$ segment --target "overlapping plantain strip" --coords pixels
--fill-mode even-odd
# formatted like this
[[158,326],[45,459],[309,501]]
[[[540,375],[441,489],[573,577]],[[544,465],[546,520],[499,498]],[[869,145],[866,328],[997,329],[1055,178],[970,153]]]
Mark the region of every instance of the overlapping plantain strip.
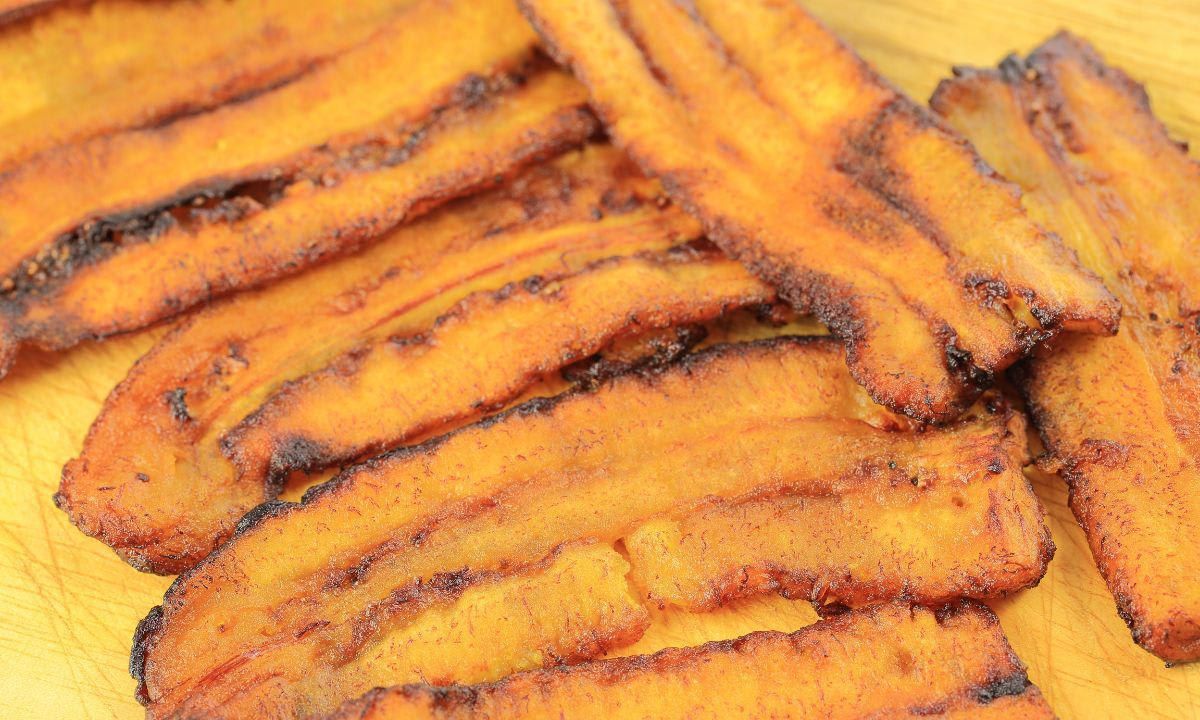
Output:
[[[355,629],[348,646],[327,648],[312,672],[299,675],[262,676],[257,667],[232,662],[218,678],[218,686],[187,699],[169,714],[152,707],[151,716],[244,718],[305,717],[334,710],[341,699],[355,697],[379,685],[397,682],[449,682],[463,677],[467,683],[495,680],[517,671],[593,658],[639,639],[650,622],[649,614],[624,580],[629,564],[610,546],[595,543],[564,547],[532,565],[495,572],[474,572],[465,567],[397,588],[385,598],[362,611],[354,620]],[[296,663],[307,662],[302,648],[279,647],[277,657],[293,656]],[[359,644],[368,639],[373,642],[359,654]]]
[[983,605],[960,603],[937,611],[894,604],[844,614],[793,633],[759,632],[738,639],[565,668],[523,673],[495,683],[445,688],[415,685],[376,690],[346,705],[332,717],[342,720],[397,720],[401,718],[663,718],[819,718],[826,720],[889,717],[1053,718],[1053,713],[1006,641],[996,617]]
[[1200,361],[1198,357],[1195,244],[1200,235],[1200,169],[1168,135],[1150,111],[1145,91],[1120,71],[1110,67],[1084,42],[1064,34],[1049,41],[1024,61],[1011,57],[995,72],[965,70],[939,88],[932,105],[976,144],[1005,174],[1029,188],[1025,199],[1031,214],[1057,230],[1121,297],[1127,316],[1116,338],[1061,337],[1030,361],[1022,374],[1023,387],[1040,431],[1069,484],[1071,506],[1086,531],[1095,558],[1137,642],[1165,660],[1200,659],[1200,536],[1200,443],[1194,431],[1200,416]]
[[[625,375],[595,391],[533,401],[442,438],[371,461],[306,494],[302,503],[267,503],[244,519],[233,539],[181,577],[146,622],[136,644],[134,668],[153,716],[165,716],[189,707],[216,709],[235,691],[242,703],[269,696],[271,708],[289,708],[313,694],[297,689],[370,653],[379,623],[355,620],[399,589],[453,569],[484,573],[534,564],[564,543],[583,538],[614,543],[655,516],[685,517],[715,498],[765,497],[783,492],[811,497],[833,494],[864,475],[864,468],[896,466],[934,486],[993,473],[1019,474],[1020,463],[1001,417],[982,415],[945,430],[912,431],[905,420],[872,403],[846,372],[840,347],[829,339],[790,339],[715,347],[658,373]],[[909,475],[866,474],[876,493]],[[1029,577],[1013,574],[990,589],[996,593],[1028,583]],[[1014,539],[1037,543],[1045,535],[1030,531]],[[334,648],[347,648],[353,657],[328,658]],[[1028,557],[1029,548],[1013,547],[1014,556]],[[291,701],[279,696],[293,686]],[[964,585],[956,595],[979,589]]]
[[[220,437],[257,409],[285,383],[334,365],[343,353],[423,332],[464,297],[534,276],[570,275],[605,257],[662,251],[698,237],[697,223],[661,199],[658,184],[647,180],[619,153],[604,145],[592,147],[532,169],[503,188],[453,204],[393,233],[365,251],[254,293],[244,294],[212,307],[163,339],[113,392],[86,439],[80,458],[68,464],[57,500],[84,532],[100,538],[136,567],[157,572],[178,572],[193,565],[229,534],[243,513],[271,495],[263,474],[241,477],[220,448]],[[449,415],[467,420],[484,409],[471,406],[476,399],[493,404],[497,396],[472,396],[474,378],[467,377],[458,391],[461,404]],[[314,468],[318,461],[293,442],[289,466]],[[344,410],[353,414],[378,397],[357,397]],[[392,428],[398,440],[419,431],[411,425]],[[514,380],[497,369],[500,385]],[[429,424],[429,418],[413,417],[408,421]]]
[[715,249],[680,247],[670,252],[602,260],[576,274],[557,277],[533,276],[522,283],[467,298],[425,335],[391,339],[354,350],[324,370],[286,385],[224,438],[223,447],[238,467],[241,480],[279,481],[298,468],[297,460],[323,467],[393,447],[411,436],[507,402],[541,377],[597,352],[616,336],[678,324],[705,322],[733,308],[770,303],[773,292]]
[[[433,205],[503,178],[522,166],[581,142],[595,129],[581,87],[533,56],[531,32],[514,27],[524,21],[501,0],[451,4],[429,1],[405,16],[408,21],[379,49],[399,74],[451,38],[482,50],[442,54],[411,83],[382,82],[389,75],[360,53],[347,55],[321,73],[251,101],[162,128],[96,140],[102,147],[26,165],[0,182],[1,267],[8,276],[0,280],[0,360],[22,339],[50,348],[145,325],[214,296],[283,275],[361,244]],[[262,126],[288,128],[265,142]],[[340,73],[358,78],[357,84],[341,81]]]
[[5,102],[0,105],[0,170],[11,168],[40,151],[114,131],[168,122],[173,118],[237,101],[292,80],[335,56],[364,42],[415,0],[369,0],[350,4],[327,0],[316,0],[299,4],[285,0],[199,0],[192,2],[143,2],[139,0],[107,0],[100,2],[5,0],[0,3],[0,24],[59,6],[54,12],[0,29],[0,67],[5,68]]
[[[235,187],[241,183],[273,181],[285,187],[305,178],[320,185],[353,168],[367,169],[397,162],[407,142],[448,107],[476,104],[487,98],[489,87],[530,60],[536,39],[517,13],[500,0],[421,0],[369,42],[294,82],[246,100],[157,127],[105,136],[40,155],[0,178],[0,196],[4,201],[0,272],[11,273],[17,264],[60,236],[105,220],[117,223],[142,217],[149,224],[159,208],[232,194],[254,196]],[[457,37],[474,44],[464,53],[433,53],[439,44]],[[282,193],[283,187],[260,189],[259,196]],[[210,222],[220,220],[219,213],[206,213]]]
[[1059,242],[1028,221],[1013,187],[985,169],[972,149],[884,81],[792,2],[697,0],[691,4],[664,0],[523,0],[522,6],[551,48],[583,81],[614,138],[700,218],[714,240],[799,307],[814,313],[846,343],[851,370],[879,402],[919,419],[944,421],[958,415],[990,380],[1039,341],[1061,329],[1115,333],[1120,306]]
[[[924,466],[906,465],[902,459],[862,463],[826,495],[772,494],[733,500],[716,500],[686,516],[657,518],[636,529],[623,540],[633,568],[631,578],[649,599],[693,611],[710,610],[734,599],[772,591],[826,605],[856,606],[894,597],[933,606],[966,595],[976,598],[998,597],[1013,589],[1035,585],[1043,575],[1055,548],[1042,518],[1043,509],[1020,470],[1026,440],[1024,422],[1019,414],[1009,412],[1008,433],[998,444],[992,424],[971,424],[945,431],[958,439],[940,468],[923,455]],[[956,474],[951,468],[961,462],[971,471]]]

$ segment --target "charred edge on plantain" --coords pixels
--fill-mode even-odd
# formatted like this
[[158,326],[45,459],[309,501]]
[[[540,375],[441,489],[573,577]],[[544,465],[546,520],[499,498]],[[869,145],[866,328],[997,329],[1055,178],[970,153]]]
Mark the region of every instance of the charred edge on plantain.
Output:
[[471,73],[455,87],[448,104],[434,108],[419,125],[400,129],[402,137],[399,142],[387,137],[385,128],[376,136],[342,149],[323,144],[308,152],[311,158],[303,167],[287,169],[278,167],[266,174],[237,180],[216,179],[196,184],[164,199],[121,212],[90,219],[55,239],[31,257],[21,261],[13,272],[0,279],[0,300],[33,294],[73,274],[79,268],[105,260],[126,245],[148,242],[177,227],[190,228],[202,224],[236,222],[280,202],[289,187],[305,180],[326,187],[336,185],[346,172],[369,172],[402,164],[412,157],[433,129],[450,113],[470,110],[488,101],[491,97],[525,84],[527,75],[546,62],[535,56],[520,68],[487,79]]

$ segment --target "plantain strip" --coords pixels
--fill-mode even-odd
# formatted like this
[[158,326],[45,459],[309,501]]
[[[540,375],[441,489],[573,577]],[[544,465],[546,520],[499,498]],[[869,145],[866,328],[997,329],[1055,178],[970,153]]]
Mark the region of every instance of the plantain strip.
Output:
[[[737,599],[773,591],[826,606],[858,606],[895,597],[934,606],[965,595],[975,598],[998,598],[1014,588],[1036,585],[1045,572],[1054,549],[1040,503],[1020,471],[1026,440],[1023,418],[1009,412],[1006,432],[999,441],[991,424],[969,425],[945,431],[956,438],[941,470],[925,456],[923,466],[892,460],[862,463],[847,472],[829,493],[815,496],[786,492],[715,500],[685,516],[657,518],[637,528],[623,540],[632,566],[631,579],[651,601],[695,612],[710,610]],[[987,471],[960,475],[949,470],[950,463],[964,462]]]
[[1053,713],[1005,639],[996,617],[985,606],[964,602],[937,611],[894,604],[844,614],[793,633],[757,632],[738,639],[576,666],[523,673],[494,683],[471,686],[433,687],[421,684],[375,690],[343,707],[331,717],[341,720],[389,720],[427,718],[663,718],[818,718],[829,720],[874,717],[1054,718]]
[[1014,188],[985,167],[970,146],[881,79],[856,56],[792,2],[698,0],[687,4],[664,0],[590,0],[569,3],[523,0],[522,6],[551,49],[588,86],[596,108],[613,136],[647,171],[660,177],[675,199],[701,219],[709,236],[799,308],[813,313],[846,343],[851,370],[878,402],[921,420],[945,421],[962,412],[994,376],[1043,339],[1063,329],[1112,334],[1117,329],[1119,305],[1061,244],[1027,219]]
[[166,124],[173,119],[246,98],[288,82],[364,42],[412,4],[415,0],[368,0],[351,4],[320,0],[298,4],[282,0],[207,0],[149,3],[138,0],[71,1],[4,0],[0,2],[0,24],[37,13],[41,16],[0,29],[0,67],[5,67],[5,101],[0,107],[0,170],[9,169],[46,149],[125,129]]
[[[502,188],[454,204],[393,233],[365,251],[256,292],[241,295],[206,310],[159,342],[112,393],[85,441],[80,457],[67,465],[57,501],[83,531],[104,541],[135,567],[162,573],[178,572],[196,563],[230,533],[240,516],[279,490],[264,473],[240,473],[221,446],[225,434],[287,392],[285,383],[315,384],[367,347],[389,348],[391,337],[412,338],[429,331],[436,319],[473,294],[482,296],[531,277],[571,277],[604,258],[650,253],[653,257],[697,238],[699,229],[689,217],[661,200],[660,189],[609,146],[593,146],[529,171]],[[462,363],[495,355],[489,346],[435,347],[417,342],[395,360],[420,368],[422,350],[447,363],[451,374],[436,388],[441,408],[431,416],[418,406],[406,415],[372,392],[355,395],[344,408],[324,408],[347,417],[386,414],[397,423],[361,428],[348,426],[333,440],[345,458],[366,450],[382,428],[395,443],[443,423],[470,421],[512,392],[533,382],[522,347],[543,358],[546,373],[572,359],[544,357],[574,340],[594,346],[606,336],[631,328],[627,321],[594,328],[589,321],[518,340],[507,365],[496,365],[483,379]],[[651,325],[666,319],[654,303],[671,304],[670,319],[705,316],[726,300],[763,295],[767,291],[729,263],[704,252],[703,257],[654,270],[654,262],[637,261],[631,287],[622,289],[622,305]],[[318,469],[321,459],[285,434],[271,437],[275,467]],[[562,307],[561,296],[549,294],[529,298],[512,304],[536,314]],[[726,280],[711,292],[684,284],[691,272]],[[425,392],[425,375],[391,378],[412,393]],[[493,320],[487,307],[471,327],[482,331]],[[609,312],[579,298],[588,314]],[[642,298],[647,279],[662,281]],[[698,299],[699,305],[676,304],[686,298]],[[289,415],[276,413],[276,422],[285,423]]]
[[[395,32],[295,84],[246,102],[160,128],[98,139],[86,148],[68,148],[25,165],[0,181],[0,357],[3,366],[24,340],[50,349],[146,325],[218,295],[278,277],[357,246],[441,202],[502,179],[523,166],[582,142],[595,128],[581,87],[533,56],[533,37],[518,14],[502,2],[444,4],[430,0],[413,8]],[[449,42],[448,36],[473,46],[473,52],[442,54],[411,83],[382,82],[430,55],[429,43]],[[263,138],[263,123],[287,129]]]
[[[168,716],[190,706],[214,713],[233,692],[245,702],[271,695],[270,706],[286,713],[300,702],[305,677],[329,672],[327,650],[349,647],[355,658],[337,657],[341,664],[370,653],[376,638],[363,632],[380,626],[356,619],[402,588],[454,569],[486,574],[538,562],[564,543],[582,539],[615,543],[654,517],[685,517],[715,499],[781,494],[820,498],[862,484],[864,493],[885,493],[897,476],[863,471],[893,464],[927,480],[930,487],[987,481],[987,476],[1019,476],[1021,461],[1001,413],[972,415],[947,430],[913,431],[909,422],[872,402],[846,372],[839,344],[816,337],[717,346],[657,372],[627,374],[593,391],[535,400],[457,432],[375,459],[309,491],[301,503],[266,503],[244,518],[231,540],[179,578],[146,621],[136,643],[133,668],[152,716]],[[1044,552],[1044,528],[1012,536],[1014,557]],[[1011,590],[1030,582],[1028,575],[1000,577],[990,591]],[[290,701],[276,698],[285,686],[293,689]],[[966,583],[954,595],[979,590]]]
[[501,406],[545,375],[592,355],[618,335],[714,319],[730,309],[770,303],[774,293],[716,250],[680,247],[668,252],[603,259],[578,273],[560,277],[531,276],[521,283],[466,298],[424,335],[396,338],[356,349],[323,370],[287,384],[223,438],[223,448],[239,469],[239,478],[278,483],[292,471],[328,466],[395,446],[418,433],[456,421],[483,408]]
[[1024,200],[1032,215],[1057,231],[1120,297],[1126,312],[1121,331],[1115,338],[1062,337],[1032,359],[1021,374],[1023,388],[1042,436],[1070,487],[1070,505],[1087,534],[1094,557],[1137,643],[1164,659],[1176,661],[1200,659],[1200,539],[1200,444],[1194,432],[1200,407],[1196,288],[1200,280],[1191,250],[1200,231],[1200,170],[1153,116],[1144,90],[1119,70],[1105,65],[1096,52],[1082,41],[1064,33],[1048,41],[1025,60],[1010,57],[995,71],[960,70],[958,78],[942,83],[931,104],[1006,174],[1029,189]]

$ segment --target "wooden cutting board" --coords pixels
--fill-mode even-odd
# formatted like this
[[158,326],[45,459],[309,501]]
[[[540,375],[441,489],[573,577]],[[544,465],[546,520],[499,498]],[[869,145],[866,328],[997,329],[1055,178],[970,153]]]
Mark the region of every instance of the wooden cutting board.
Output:
[[[77,718],[136,717],[141,714],[126,667],[134,624],[160,599],[170,579],[139,574],[120,562],[107,548],[75,531],[50,501],[63,463],[75,454],[105,395],[163,330],[159,329],[58,355],[23,353],[13,374],[0,383],[0,603],[0,718]],[[1087,37],[1111,60],[1147,84],[1158,113],[1178,138],[1200,140],[1200,1],[1078,0],[809,0],[809,6],[898,85],[923,100],[953,64],[991,65],[1010,50],[1027,51],[1061,26]],[[1092,563],[1087,546],[1066,505],[1064,486],[1057,478],[1032,478],[1047,508],[1058,552],[1041,585],[995,605],[1014,646],[1062,718],[1200,718],[1200,664],[1170,668],[1134,645]],[[732,636],[760,628],[795,629],[815,619],[809,606],[771,597],[700,616],[673,614],[659,618],[647,637],[627,653]]]

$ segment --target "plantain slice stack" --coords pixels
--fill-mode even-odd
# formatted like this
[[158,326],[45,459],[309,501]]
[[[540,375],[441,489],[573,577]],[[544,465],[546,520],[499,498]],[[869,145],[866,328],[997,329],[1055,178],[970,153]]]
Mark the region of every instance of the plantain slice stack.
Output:
[[792,634],[759,632],[734,640],[564,668],[523,673],[498,682],[471,686],[433,687],[425,683],[375,690],[343,707],[331,717],[337,720],[374,720],[548,718],[786,718],[834,720],[870,717],[917,717],[1007,719],[1054,718],[1053,713],[1006,642],[995,616],[984,606],[963,602],[934,611],[891,604],[838,616]]
[[[534,33],[504,0],[420,0],[371,40],[291,83],[252,98],[161,126],[102,136],[49,150],[0,177],[0,368],[7,368],[20,343],[31,343],[51,349],[144,326],[227,292],[260,284],[357,247],[438,204],[499,181],[523,167],[581,143],[595,130],[582,88],[537,55]],[[451,43],[463,46],[462,52],[439,52]]]
[[585,360],[614,343],[712,319],[732,309],[771,303],[775,293],[700,239],[697,223],[662,199],[661,189],[608,146],[595,145],[529,172],[502,189],[457,204],[393,233],[362,254],[211,308],[164,338],[114,391],[89,434],[80,457],[66,466],[57,502],[84,531],[103,540],[136,567],[161,573],[178,572],[195,564],[229,534],[242,514],[278,493],[289,474],[336,465],[469,422],[512,401],[572,363]]
[[522,7],[555,55],[589,88],[595,107],[613,137],[648,173],[660,177],[676,201],[700,218],[712,239],[801,310],[813,313],[845,342],[851,371],[878,402],[923,421],[945,421],[957,416],[1000,371],[1061,328],[1112,335],[1119,321],[1119,304],[1059,241],[1028,220],[1014,187],[983,166],[973,148],[888,84],[793,2],[700,0],[688,4],[665,0],[523,0]]
[[[265,503],[243,519],[231,539],[177,581],[139,629],[132,665],[152,717],[211,715],[288,715],[327,712],[376,685],[429,679],[465,683],[493,680],[515,671],[586,658],[635,639],[646,622],[637,612],[643,599],[663,606],[710,607],[730,599],[773,590],[838,606],[901,596],[938,604],[961,596],[994,597],[1038,582],[1052,550],[1039,505],[1020,469],[1025,457],[1021,418],[997,401],[942,429],[913,429],[908,421],[874,404],[846,372],[840,345],[827,338],[786,338],[714,346],[657,371],[633,371],[593,390],[534,400],[448,435],[374,459],[308,491],[301,503]],[[674,523],[728,534],[713,506],[723,501],[742,519],[773,503],[779,513],[798,512],[795,523],[757,527],[763,542],[744,557],[733,551],[699,563],[684,549],[678,569],[662,561],[657,545]],[[551,584],[549,599],[507,606],[522,619],[510,626],[482,621],[472,594],[500,594],[518,577]],[[456,636],[469,621],[497,661],[484,667],[456,664]],[[577,570],[583,585],[545,577],[582,542],[609,570]],[[800,553],[791,532],[806,524],[817,541]]]
[[1072,336],[1055,339],[1022,369],[1021,384],[1045,442],[1070,486],[1070,505],[1087,534],[1094,557],[1138,643],[1164,659],[1176,661],[1200,659],[1200,469],[1195,428],[1200,415],[1200,369],[1196,287],[1200,286],[1193,250],[1200,233],[1200,168],[1153,117],[1144,90],[1078,38],[1062,33],[1024,59],[1009,58],[996,71],[959,70],[959,77],[942,83],[931,105],[972,140],[998,169],[1027,188],[1025,202],[1031,214],[1053,228],[1119,296],[1126,310],[1120,333],[1112,339]]

